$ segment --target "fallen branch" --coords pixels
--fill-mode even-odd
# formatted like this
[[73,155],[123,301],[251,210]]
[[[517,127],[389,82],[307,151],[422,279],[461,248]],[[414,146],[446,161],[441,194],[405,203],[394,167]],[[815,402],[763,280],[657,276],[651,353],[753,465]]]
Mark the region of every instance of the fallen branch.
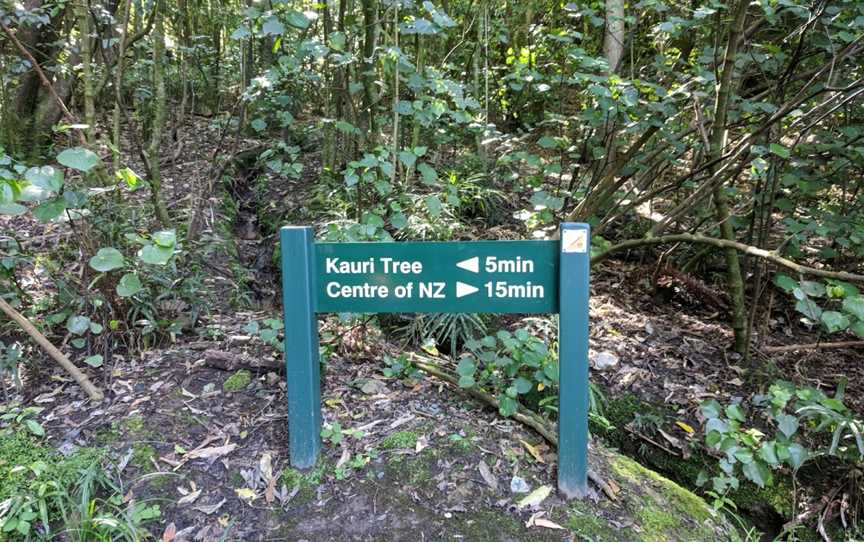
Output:
[[93,401],[100,402],[104,397],[103,393],[94,385],[90,381],[87,376],[83,373],[58,349],[23,316],[0,297],[0,308],[10,319],[14,321],[58,363],[64,368],[81,387]]
[[[445,369],[435,364],[424,362],[422,357],[415,353],[410,353],[411,360],[414,365],[425,372],[447,382],[466,394],[496,409],[498,408],[498,403],[494,396],[476,388],[462,388],[458,386],[458,378]],[[552,445],[557,448],[558,440],[555,428],[540,416],[518,404],[517,411],[513,415],[514,419],[536,431]],[[598,486],[610,500],[617,501],[617,491],[602,477],[594,471],[588,470],[588,478]]]
[[645,246],[677,243],[682,242],[704,244],[714,246],[718,248],[733,248],[746,254],[762,258],[778,265],[792,270],[800,274],[854,282],[864,283],[864,275],[840,271],[830,271],[802,265],[782,257],[775,251],[770,251],[735,241],[692,234],[684,233],[678,234],[627,240],[612,246],[605,251],[591,258],[591,266],[604,260],[614,253],[624,250]]
[[801,350],[826,349],[864,348],[864,341],[842,341],[840,342],[816,343],[783,345],[781,346],[768,346],[762,347],[762,351],[768,353],[781,353]]
[[[519,405],[517,412],[513,413],[513,418],[536,431],[555,447],[559,444],[556,432],[553,427],[535,413]],[[458,378],[451,374],[441,367],[423,361],[419,355],[411,353],[412,363],[425,372],[458,387]],[[468,395],[477,399],[497,409],[498,403],[494,396],[476,388],[463,388],[458,388]]]

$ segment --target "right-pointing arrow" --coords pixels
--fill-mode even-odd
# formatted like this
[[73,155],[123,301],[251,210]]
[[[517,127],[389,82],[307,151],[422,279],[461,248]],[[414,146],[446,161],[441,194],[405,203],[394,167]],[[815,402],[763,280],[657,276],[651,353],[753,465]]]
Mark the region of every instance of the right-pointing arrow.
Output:
[[476,256],[459,262],[455,265],[459,268],[476,273],[480,272],[479,271],[479,257]]
[[456,286],[456,297],[459,298],[475,293],[479,291],[477,287],[472,286],[472,285],[457,281]]

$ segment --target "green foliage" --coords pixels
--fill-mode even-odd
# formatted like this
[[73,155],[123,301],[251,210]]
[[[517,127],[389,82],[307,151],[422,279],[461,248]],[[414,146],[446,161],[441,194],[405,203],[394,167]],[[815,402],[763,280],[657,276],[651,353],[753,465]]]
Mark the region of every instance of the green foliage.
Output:
[[[798,470],[808,461],[820,456],[833,456],[841,459],[848,465],[860,465],[864,460],[863,422],[843,404],[844,386],[840,386],[835,397],[830,397],[820,390],[813,388],[797,388],[788,382],[780,381],[771,386],[768,395],[755,397],[753,404],[756,413],[749,415],[741,403],[731,403],[724,407],[715,400],[702,403],[701,411],[706,420],[704,429],[706,445],[722,454],[718,464],[721,472],[712,478],[712,491],[719,496],[738,489],[741,476],[761,487],[770,486],[774,480],[773,472],[782,469]],[[708,482],[707,476],[703,476],[701,482]]]
[[20,346],[14,343],[7,345],[4,341],[0,341],[0,383],[3,387],[4,397],[7,402],[9,401],[9,395],[5,385],[5,380],[8,376],[13,383],[16,390],[20,391],[22,386],[19,374],[19,366],[22,361],[22,352]]
[[284,330],[284,324],[281,318],[267,318],[261,322],[255,321],[251,321],[242,329],[250,335],[259,337],[264,343],[279,351],[284,351],[284,343],[282,337]]
[[365,432],[355,429],[343,429],[339,422],[334,422],[332,423],[325,423],[322,428],[320,435],[324,441],[329,443],[334,446],[338,446],[347,437],[353,438],[357,440],[361,439],[365,436]]
[[419,436],[416,432],[410,431],[399,431],[388,435],[382,441],[380,446],[382,450],[403,449],[414,449]]
[[850,331],[860,337],[864,337],[864,297],[855,285],[845,282],[831,279],[821,282],[803,280],[797,281],[785,274],[778,274],[775,278],[775,283],[779,288],[792,295],[796,299],[795,310],[803,316],[804,321],[812,325],[818,325],[829,334]]
[[[499,411],[502,416],[510,416],[518,410],[519,398],[531,394],[537,394],[548,399],[554,396],[558,381],[558,359],[539,338],[533,336],[525,329],[519,329],[513,333],[503,330],[492,336],[486,336],[481,339],[467,341],[465,345],[468,352],[461,357],[456,369],[459,376],[459,386],[465,388],[480,387],[488,390],[497,397]],[[546,410],[557,411],[557,405],[551,401],[545,401],[543,405]]]
[[422,373],[413,365],[404,353],[397,358],[387,355],[384,356],[385,367],[382,371],[383,375],[388,378],[393,378],[411,380],[417,380],[422,377]]
[[139,501],[124,502],[124,491],[103,471],[104,450],[81,448],[68,455],[62,455],[35,439],[45,433],[33,430],[33,409],[1,407],[4,413],[0,420],[0,470],[3,482],[0,486],[0,531],[2,539],[12,542],[61,538],[85,542],[121,541],[136,542],[150,538],[144,526],[160,516],[160,507]]

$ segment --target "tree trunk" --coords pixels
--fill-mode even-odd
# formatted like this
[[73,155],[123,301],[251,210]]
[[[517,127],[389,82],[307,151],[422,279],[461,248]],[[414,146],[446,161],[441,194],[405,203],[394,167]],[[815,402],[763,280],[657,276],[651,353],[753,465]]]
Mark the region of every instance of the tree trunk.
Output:
[[114,96],[115,100],[112,121],[113,164],[116,172],[120,167],[121,137],[122,87],[124,68],[124,59],[125,55],[131,4],[131,0],[124,0],[123,4],[120,9],[120,13],[119,18],[121,22],[117,62],[115,67],[114,92]]
[[170,227],[171,221],[161,195],[160,146],[165,124],[166,114],[165,59],[164,24],[163,6],[160,1],[153,7],[156,9],[152,51],[153,65],[154,113],[147,156],[149,167],[151,194],[151,199],[157,219],[165,229]]
[[609,66],[610,73],[615,73],[619,69],[624,50],[624,36],[625,32],[624,9],[624,0],[606,0],[605,5],[605,27],[603,47],[604,56]]
[[[745,26],[748,0],[739,0],[735,6],[729,27],[721,77],[717,89],[714,116],[709,142],[708,160],[715,161],[722,155],[727,142],[728,133],[727,120],[729,105],[732,93],[735,58],[738,52],[739,38]],[[734,350],[742,355],[746,355],[746,316],[743,280],[738,252],[733,247],[724,250],[727,267],[727,287],[732,305],[731,324],[734,334]],[[715,215],[719,225],[721,238],[728,241],[735,241],[735,234],[729,211],[729,207],[724,184],[720,183],[714,188]],[[720,167],[719,161],[712,168],[712,174]]]
[[378,30],[378,9],[377,0],[362,0],[362,7],[365,28],[362,67],[363,71],[362,76],[364,91],[364,109],[366,120],[367,137],[370,147],[374,148],[378,139],[378,130],[375,112],[375,107],[377,99],[375,88],[375,52]]
[[[18,153],[23,152],[38,155],[41,148],[50,143],[51,127],[62,118],[62,112],[52,96],[43,86],[39,76],[35,70],[31,69],[20,76],[12,107],[13,117],[16,121],[16,136],[8,150]],[[60,50],[61,35],[66,17],[65,8],[59,10],[49,23],[37,27],[27,26],[19,26],[16,30],[16,37],[33,56],[40,66],[50,66],[55,62]],[[67,79],[55,74],[53,82],[56,92],[63,98],[67,98],[71,89]],[[24,4],[24,10],[31,11],[39,9],[42,5],[41,0],[30,0]]]
[[88,126],[83,130],[87,144],[92,144],[94,130],[96,122],[94,88],[92,65],[92,45],[89,2],[85,0],[78,0],[77,15],[81,56],[84,112],[84,123]]

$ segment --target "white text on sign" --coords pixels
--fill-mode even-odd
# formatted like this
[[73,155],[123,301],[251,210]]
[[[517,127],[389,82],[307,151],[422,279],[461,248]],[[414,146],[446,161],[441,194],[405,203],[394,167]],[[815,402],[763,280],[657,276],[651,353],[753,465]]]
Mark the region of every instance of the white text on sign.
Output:
[[422,274],[423,266],[421,261],[401,261],[388,257],[370,258],[364,260],[344,261],[337,257],[328,257],[325,261],[325,269],[326,273],[337,274],[373,274],[377,272],[377,264],[380,264],[381,273],[390,274]]

